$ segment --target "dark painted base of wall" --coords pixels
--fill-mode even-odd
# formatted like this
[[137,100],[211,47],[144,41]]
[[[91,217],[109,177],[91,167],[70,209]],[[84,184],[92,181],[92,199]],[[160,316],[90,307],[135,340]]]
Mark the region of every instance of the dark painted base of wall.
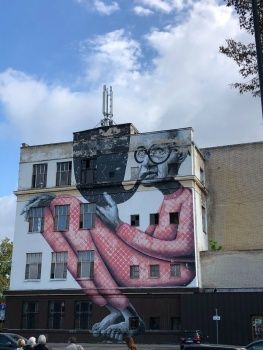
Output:
[[[245,345],[252,341],[255,336],[253,321],[255,317],[263,317],[263,292],[230,291],[220,292],[208,292],[204,290],[188,290],[184,292],[176,290],[172,291],[155,290],[150,293],[128,292],[128,296],[131,302],[140,315],[144,319],[147,330],[144,334],[136,337],[137,343],[154,344],[174,344],[178,343],[183,330],[191,330],[198,329],[202,331],[204,335],[209,336],[209,343],[216,343],[216,323],[213,319],[216,308],[220,317],[218,324],[218,331],[219,343]],[[48,335],[48,342],[66,342],[69,336],[75,335],[79,342],[92,343],[105,341],[105,339],[93,337],[89,330],[74,330],[74,306],[76,301],[84,301],[88,298],[80,291],[72,291],[54,290],[52,291],[14,291],[6,293],[7,311],[6,320],[3,327],[10,331],[18,333],[27,337],[32,336],[37,336],[42,333]],[[48,304],[50,300],[63,300],[65,304],[65,313],[63,325],[63,329],[47,329],[48,321]],[[38,315],[35,329],[22,329],[22,304],[29,301],[37,301],[39,305]],[[91,320],[91,324],[98,322],[108,314],[107,309],[93,305]],[[150,317],[160,317],[160,330],[149,330]],[[180,319],[180,330],[171,330],[171,321],[174,317]]]

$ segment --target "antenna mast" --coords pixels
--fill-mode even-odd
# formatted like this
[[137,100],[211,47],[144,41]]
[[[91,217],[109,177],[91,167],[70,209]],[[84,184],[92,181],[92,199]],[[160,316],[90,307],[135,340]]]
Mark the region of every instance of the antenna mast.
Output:
[[109,126],[113,125],[113,91],[111,85],[109,89],[108,89],[105,84],[103,87],[102,104],[102,113],[104,117],[101,121],[101,126]]

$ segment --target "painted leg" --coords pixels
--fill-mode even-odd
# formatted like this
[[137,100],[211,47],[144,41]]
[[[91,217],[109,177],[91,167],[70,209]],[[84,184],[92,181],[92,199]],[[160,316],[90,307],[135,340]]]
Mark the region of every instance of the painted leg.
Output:
[[[144,322],[143,321],[139,316],[135,309],[134,308],[130,303],[129,306],[122,310],[121,313],[123,317],[123,321],[116,323],[101,331],[101,334],[115,340],[122,340],[127,336],[133,336],[144,332],[145,328]],[[133,317],[137,317],[138,319],[138,325],[136,328],[130,329],[130,318]]]
[[119,322],[123,319],[122,314],[120,311],[113,307],[109,305],[106,305],[106,307],[110,312],[110,314],[108,315],[99,322],[94,324],[92,328],[92,335],[95,337],[99,336],[104,334],[104,330],[108,328],[110,326]]

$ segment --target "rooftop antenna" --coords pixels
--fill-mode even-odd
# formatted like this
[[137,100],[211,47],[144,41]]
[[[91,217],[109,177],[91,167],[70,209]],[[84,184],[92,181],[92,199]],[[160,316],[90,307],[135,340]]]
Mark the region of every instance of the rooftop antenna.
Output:
[[108,89],[105,84],[103,87],[103,93],[102,98],[103,102],[102,107],[102,112],[104,117],[101,121],[101,126],[109,126],[113,125],[113,91],[111,85]]

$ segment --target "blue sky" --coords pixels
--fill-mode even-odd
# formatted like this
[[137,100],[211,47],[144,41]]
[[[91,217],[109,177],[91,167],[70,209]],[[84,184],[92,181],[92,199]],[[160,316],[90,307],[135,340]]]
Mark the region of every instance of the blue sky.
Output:
[[114,119],[116,123],[131,122],[141,131],[148,131],[193,126],[196,142],[199,147],[248,142],[262,140],[262,121],[259,100],[247,95],[240,96],[236,91],[230,88],[231,83],[240,80],[237,68],[233,62],[219,53],[217,48],[229,37],[245,41],[254,40],[244,32],[240,31],[237,18],[230,8],[226,8],[221,0],[26,0],[0,0],[0,155],[1,167],[0,204],[0,238],[4,236],[12,237],[15,211],[15,197],[12,193],[17,186],[20,143],[37,144],[72,140],[72,132],[94,127],[99,123],[101,116],[101,94],[103,84],[112,85],[114,93]]

